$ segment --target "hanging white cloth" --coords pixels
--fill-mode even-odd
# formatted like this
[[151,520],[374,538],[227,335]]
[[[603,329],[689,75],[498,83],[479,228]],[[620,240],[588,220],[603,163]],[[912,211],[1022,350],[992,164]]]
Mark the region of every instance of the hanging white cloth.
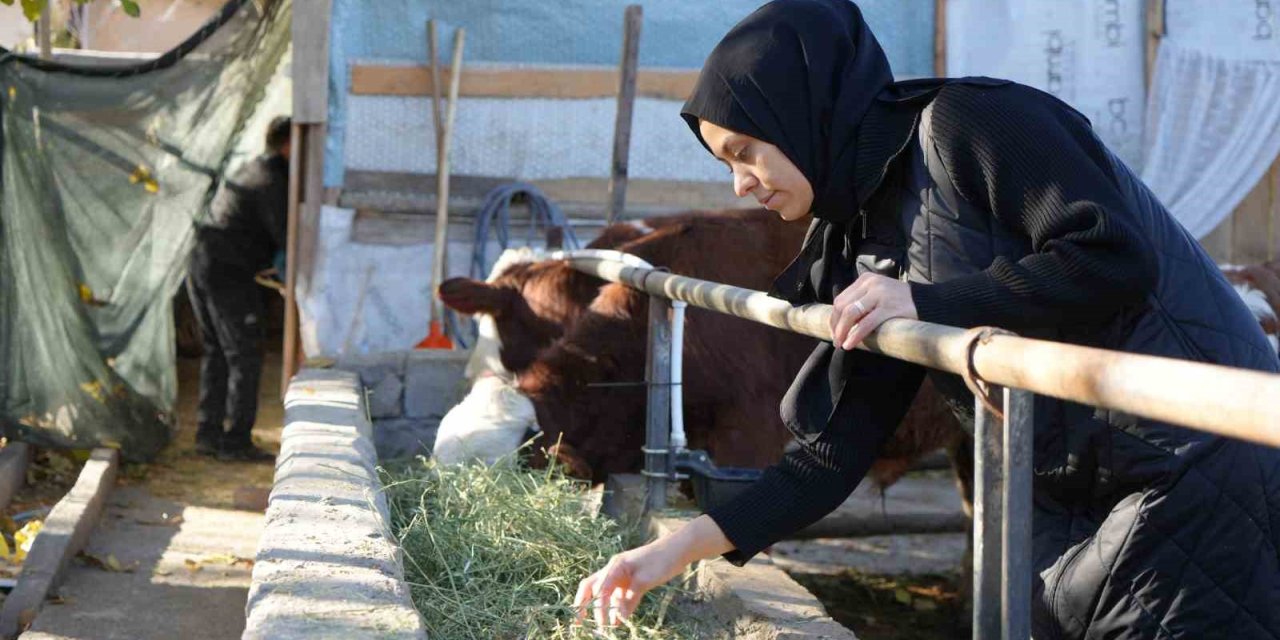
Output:
[[1280,152],[1280,24],[1276,24],[1280,0],[1257,0],[1225,3],[1218,0],[1168,0],[1166,7],[1166,36],[1161,42],[1148,105],[1142,178],[1171,212],[1198,239],[1208,234],[1232,213],[1265,174]]
[[948,0],[946,17],[947,75],[952,77],[980,75],[1007,79],[1041,89],[1058,97],[1089,117],[1100,138],[1129,165],[1137,167],[1142,158],[1143,115],[1145,106],[1143,1],[1139,0]]

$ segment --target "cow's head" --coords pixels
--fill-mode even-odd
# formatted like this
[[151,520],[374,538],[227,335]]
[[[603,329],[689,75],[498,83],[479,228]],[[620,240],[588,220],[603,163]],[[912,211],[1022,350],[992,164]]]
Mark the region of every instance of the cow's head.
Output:
[[519,378],[519,389],[532,399],[542,434],[530,462],[536,467],[545,464],[548,458],[557,459],[571,475],[600,482],[611,473],[631,472],[638,468],[644,436],[647,388],[644,384],[647,296],[621,285],[604,286],[595,300],[568,333],[539,354]]
[[438,291],[441,301],[451,309],[469,315],[481,314],[491,319],[499,343],[501,364],[509,372],[518,373],[527,368],[538,352],[564,333],[565,328],[571,325],[590,303],[603,281],[573,270],[564,261],[541,261],[512,265],[499,275],[486,282],[467,278],[453,278],[442,283]]

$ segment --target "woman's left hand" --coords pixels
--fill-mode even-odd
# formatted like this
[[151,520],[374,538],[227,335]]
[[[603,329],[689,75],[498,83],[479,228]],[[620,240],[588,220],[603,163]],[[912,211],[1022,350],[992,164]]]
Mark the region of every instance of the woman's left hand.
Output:
[[835,298],[830,323],[832,331],[832,343],[846,350],[852,350],[885,321],[891,318],[918,319],[908,283],[891,278],[870,273],[865,273]]

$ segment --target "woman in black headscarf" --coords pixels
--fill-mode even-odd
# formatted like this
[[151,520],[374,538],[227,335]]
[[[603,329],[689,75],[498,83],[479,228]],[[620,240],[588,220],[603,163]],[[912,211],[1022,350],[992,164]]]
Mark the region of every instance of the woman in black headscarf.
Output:
[[[992,325],[1045,339],[1137,353],[1196,360],[1275,372],[1279,364],[1259,328],[1210,259],[1133,175],[1094,135],[1086,118],[1050,95],[1014,83],[983,78],[894,83],[887,61],[856,6],[845,0],[775,0],[738,23],[712,52],[682,113],[697,138],[733,172],[736,194],[753,197],[785,219],[814,218],[801,253],[775,284],[774,294],[795,303],[833,303],[832,343],[818,346],[781,402],[782,417],[801,445],[736,500],[696,519],[673,535],[619,555],[581,584],[576,601],[584,613],[591,601],[600,625],[629,615],[642,595],[695,561],[720,554],[737,564],[836,508],[855,488],[910,404],[925,373],[915,365],[852,349],[888,318],[910,318],[960,327]],[[1036,398],[1033,625],[1036,637],[1280,638],[1280,455],[1271,449],[1050,398]],[[973,422],[973,397],[955,375],[930,373],[967,425]]]

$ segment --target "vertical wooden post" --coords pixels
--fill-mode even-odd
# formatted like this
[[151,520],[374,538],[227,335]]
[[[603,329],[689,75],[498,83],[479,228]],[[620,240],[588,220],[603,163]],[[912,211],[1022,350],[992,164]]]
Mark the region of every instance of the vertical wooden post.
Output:
[[45,60],[51,59],[51,42],[52,0],[46,0],[37,24],[37,34],[40,59]]
[[611,170],[609,184],[609,194],[605,221],[610,225],[624,212],[629,165],[629,152],[638,66],[638,51],[644,9],[639,5],[628,5],[624,15],[624,35],[620,68],[620,75]]
[[1146,87],[1149,91],[1153,78],[1160,40],[1164,35],[1165,22],[1164,9],[1165,0],[1146,0],[1146,41],[1144,74]]
[[294,364],[297,359],[299,322],[295,291],[297,278],[300,209],[302,204],[303,169],[307,143],[305,134],[306,126],[294,121],[291,126],[291,144],[287,209],[285,296],[285,314],[282,363],[281,397],[285,395],[290,381],[296,371]]
[[948,76],[947,67],[946,10],[947,0],[935,0],[934,45],[934,75],[939,78]]
[[291,34],[293,45],[293,61],[292,68],[293,100],[292,152],[290,156],[290,180],[286,264],[286,302],[281,394],[285,392],[304,355],[299,347],[299,319],[296,297],[298,290],[307,291],[320,209],[325,197],[323,181],[324,140],[326,132],[329,74],[329,28],[332,0],[308,0],[306,9],[292,12]]
[[1268,262],[1276,260],[1280,255],[1280,237],[1277,237],[1277,227],[1280,223],[1280,209],[1277,205],[1277,192],[1280,188],[1280,157],[1272,164],[1267,176],[1268,189],[1267,194],[1267,253],[1266,258]]

